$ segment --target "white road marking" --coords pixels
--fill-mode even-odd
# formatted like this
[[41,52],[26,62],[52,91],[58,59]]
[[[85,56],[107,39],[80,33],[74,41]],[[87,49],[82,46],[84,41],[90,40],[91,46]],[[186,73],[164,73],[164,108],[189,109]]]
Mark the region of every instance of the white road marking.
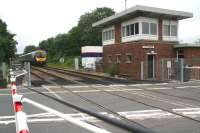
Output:
[[199,88],[200,90],[200,86],[179,86],[175,88],[181,89],[184,88]]
[[[169,119],[182,118],[182,117],[168,112],[157,109],[158,110],[144,110],[130,111],[116,112],[119,114],[129,119],[133,120],[137,120],[154,119]],[[28,122],[33,123],[44,122],[63,121],[65,121],[61,118],[59,118],[53,114],[49,113],[38,113],[40,114],[35,114],[27,115],[28,121]],[[177,109],[173,109],[171,110],[175,112],[184,115],[186,115],[193,118],[200,117],[200,108],[179,108]],[[83,121],[95,122],[99,121],[97,119],[93,117],[83,113],[72,113],[68,114],[64,114],[70,116]],[[15,123],[14,116],[0,116],[0,124],[10,124]],[[100,112],[98,113],[103,114],[107,116],[112,117],[117,119],[118,117],[113,116],[113,115],[106,112]]]
[[44,85],[41,86],[46,89],[48,91],[59,99],[62,100],[64,100],[61,96],[57,94],[48,87]]
[[66,86],[66,85],[62,87],[67,88],[88,88],[90,86],[76,86],[78,85],[70,86],[72,85],[68,86]]
[[142,90],[167,90],[172,89],[174,88],[164,87],[156,87],[158,88],[154,87],[152,88],[147,88]]

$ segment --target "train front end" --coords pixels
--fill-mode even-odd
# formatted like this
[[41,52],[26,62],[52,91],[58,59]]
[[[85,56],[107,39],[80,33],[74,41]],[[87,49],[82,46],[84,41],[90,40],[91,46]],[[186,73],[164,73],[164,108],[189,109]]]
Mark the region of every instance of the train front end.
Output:
[[35,54],[34,59],[34,61],[35,59],[34,64],[38,65],[43,66],[46,64],[47,59],[47,55],[45,51],[37,51]]

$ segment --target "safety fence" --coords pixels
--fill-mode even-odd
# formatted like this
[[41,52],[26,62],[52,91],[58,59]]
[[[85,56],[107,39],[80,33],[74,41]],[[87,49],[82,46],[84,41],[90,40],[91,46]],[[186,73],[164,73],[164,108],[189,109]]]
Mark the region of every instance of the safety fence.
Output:
[[141,79],[144,80],[152,80],[169,81],[179,81],[183,82],[193,80],[200,80],[200,60],[199,58],[193,59],[186,59],[168,58],[165,58],[161,59],[156,59],[149,63],[148,61],[143,62],[142,60],[141,65]]

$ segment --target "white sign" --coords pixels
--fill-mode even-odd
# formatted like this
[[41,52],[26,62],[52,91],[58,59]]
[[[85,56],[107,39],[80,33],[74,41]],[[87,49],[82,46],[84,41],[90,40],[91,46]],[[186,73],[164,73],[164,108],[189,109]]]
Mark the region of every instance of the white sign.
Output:
[[63,57],[59,59],[60,63],[64,63],[64,61],[65,61]]
[[171,68],[171,61],[167,61],[167,68]]
[[77,58],[74,59],[75,65],[75,70],[79,70],[79,59]]
[[154,49],[154,45],[145,45],[147,46],[142,46],[142,48],[147,49]]

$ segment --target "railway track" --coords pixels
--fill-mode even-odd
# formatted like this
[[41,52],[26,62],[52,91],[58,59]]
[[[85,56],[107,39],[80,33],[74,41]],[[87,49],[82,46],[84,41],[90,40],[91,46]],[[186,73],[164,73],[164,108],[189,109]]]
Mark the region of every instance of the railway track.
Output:
[[[68,91],[67,92],[79,97],[80,99],[81,100],[89,103],[96,106],[97,107],[101,109],[102,109],[108,113],[113,115],[114,117],[115,115],[115,118],[122,120],[126,122],[131,125],[131,124],[138,125],[144,128],[147,128],[145,127],[139,123],[138,123],[135,121],[129,119],[124,116],[121,115],[115,111],[110,109],[107,107],[97,103],[98,102],[95,102],[86,97],[82,96],[77,93],[75,93],[72,91],[66,88],[63,88],[62,86],[60,87],[64,89]],[[44,78],[34,73],[34,75],[43,80],[45,80]],[[45,73],[47,74],[46,71]],[[52,76],[51,73],[50,75]],[[58,78],[60,78],[59,76]]]
[[[110,84],[115,84],[116,82],[116,80],[123,82],[122,81],[124,80],[117,79],[115,79],[111,77],[105,77],[101,78],[103,77],[101,76],[90,74],[79,72],[67,70],[65,70],[58,68],[59,69],[55,68],[48,67],[44,69],[47,69],[52,70],[63,73],[71,74],[73,76],[80,76],[85,78],[89,78],[93,79],[94,77],[96,80],[100,80],[105,83]],[[138,86],[134,88],[142,89],[146,91],[152,92],[154,93],[161,94],[174,97],[182,99],[190,100],[191,101],[195,101],[200,103],[200,100],[198,99],[182,96],[178,96],[173,94],[168,94],[170,93],[163,92],[156,90],[149,90],[143,87],[139,86]],[[135,82],[129,81],[126,82],[129,83],[133,83]],[[173,87],[171,86],[172,89],[176,89],[176,87]],[[158,86],[165,87],[167,86],[160,85]],[[146,80],[144,83],[148,83]],[[101,80],[103,79],[108,79],[106,80]],[[95,78],[96,77],[97,77],[99,78]],[[115,82],[113,82],[114,80]],[[157,83],[156,81],[155,83]]]
[[[187,116],[173,111],[167,108],[159,107],[160,106],[151,105],[145,102],[135,99],[131,97],[132,98],[124,96],[123,96],[119,94],[114,93],[102,90],[101,88],[100,91],[107,93],[111,95],[117,96],[124,99],[134,102],[136,102],[144,105],[150,107],[162,110],[166,112],[169,112],[170,113],[184,118],[187,119],[200,123],[200,120],[192,118]],[[71,72],[66,72],[66,69],[65,71],[58,69],[60,70],[55,70],[55,68],[51,69],[52,68],[47,68],[46,71],[43,67],[43,69],[38,70],[47,74],[49,74],[49,70],[50,71],[55,71],[57,73],[71,75],[75,76],[79,76],[79,74],[74,73],[76,72],[69,73]],[[86,76],[85,76],[81,74],[80,77],[81,77],[89,79],[92,77]],[[52,74],[51,72],[50,74],[52,76],[58,76],[60,78],[64,78],[64,77]],[[91,88],[99,90],[99,88],[96,88],[92,86],[88,86]],[[83,85],[84,83],[79,82],[75,81],[75,82],[80,84]],[[105,81],[110,84],[111,82],[109,81]],[[85,99],[86,101],[86,98],[83,98],[81,95],[82,99]],[[98,79],[96,80],[101,80],[99,79]],[[101,104],[100,106],[102,106]]]
[[[73,71],[61,69],[60,68],[56,69],[58,68],[45,67],[46,68],[44,69],[51,70],[61,73],[67,74],[72,76],[76,76],[88,79],[88,80],[92,80],[94,79],[105,84],[115,84],[119,82],[125,82],[127,84],[133,84],[138,82],[139,81],[134,82],[132,81],[128,81],[130,80],[126,81],[121,79],[115,79],[111,77],[104,77],[97,75],[85,73]],[[140,89],[151,92],[164,95],[170,96],[182,99],[190,100],[191,101],[195,101],[200,103],[200,100],[198,99],[183,96],[179,96],[171,94],[170,94],[163,92],[161,92],[157,90],[149,90],[143,87],[139,86],[134,86],[135,88]],[[143,81],[145,82],[139,82],[142,83],[150,83],[147,81]],[[160,84],[159,86],[163,87],[167,87]],[[172,89],[176,89],[176,87],[171,87]],[[159,82],[155,82],[153,83],[157,83]],[[117,87],[116,87],[114,88],[119,88]]]

